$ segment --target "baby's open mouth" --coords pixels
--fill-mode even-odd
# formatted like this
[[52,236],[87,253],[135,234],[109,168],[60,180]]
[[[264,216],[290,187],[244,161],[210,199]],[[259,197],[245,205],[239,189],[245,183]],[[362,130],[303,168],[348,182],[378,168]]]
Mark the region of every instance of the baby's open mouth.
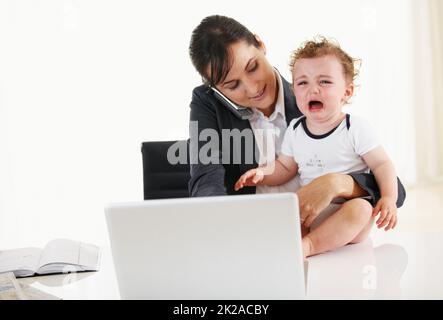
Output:
[[321,101],[313,100],[309,102],[309,111],[318,111],[322,109],[323,109],[323,103]]

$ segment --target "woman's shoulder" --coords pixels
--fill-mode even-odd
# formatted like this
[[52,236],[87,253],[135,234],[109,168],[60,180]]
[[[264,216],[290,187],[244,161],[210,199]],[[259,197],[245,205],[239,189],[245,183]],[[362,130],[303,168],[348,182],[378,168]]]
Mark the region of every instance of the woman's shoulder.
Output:
[[201,85],[194,88],[192,94],[192,98],[193,102],[195,100],[211,102],[215,99],[213,95],[211,94],[210,94],[208,86],[204,85]]
[[208,88],[206,85],[201,85],[196,87],[195,87],[192,92],[192,96],[190,106],[191,110],[198,113],[201,112],[209,111],[214,114],[216,106],[216,101],[215,97],[211,94],[209,93]]
[[208,87],[206,85],[202,84],[203,85],[196,86],[193,90],[193,95],[199,95],[204,94],[206,93],[207,95]]
[[191,103],[190,104],[191,120],[200,120],[204,121],[208,120],[214,123],[216,122],[220,124],[228,127],[232,126],[236,119],[234,114],[227,108],[222,106],[217,99],[206,85],[200,85],[202,86],[195,87],[193,91]]

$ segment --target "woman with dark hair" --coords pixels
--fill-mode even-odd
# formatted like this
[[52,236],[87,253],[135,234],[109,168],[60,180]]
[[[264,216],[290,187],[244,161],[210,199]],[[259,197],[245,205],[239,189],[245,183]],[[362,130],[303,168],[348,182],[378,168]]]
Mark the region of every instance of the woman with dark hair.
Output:
[[[327,174],[314,180],[299,190],[296,178],[280,187],[260,186],[243,188],[236,192],[233,187],[238,178],[247,171],[275,158],[279,154],[283,135],[289,123],[302,115],[297,107],[291,86],[266,59],[266,47],[259,37],[253,34],[244,26],[232,18],[216,15],[207,17],[193,30],[189,51],[192,63],[203,79],[203,85],[195,88],[192,96],[190,118],[190,136],[191,178],[189,182],[190,196],[207,196],[264,193],[273,192],[297,192],[300,204],[301,220],[311,221],[336,198],[350,198],[369,196],[373,205],[379,200],[380,192],[372,174],[359,173],[353,174]],[[399,188],[397,206],[402,206],[405,196],[404,187],[399,183]],[[233,110],[229,102],[248,109]]]

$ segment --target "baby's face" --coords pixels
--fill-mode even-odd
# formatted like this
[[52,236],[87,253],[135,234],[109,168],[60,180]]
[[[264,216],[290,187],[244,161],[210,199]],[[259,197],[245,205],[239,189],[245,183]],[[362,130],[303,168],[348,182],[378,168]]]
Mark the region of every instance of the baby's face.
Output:
[[341,115],[342,106],[353,93],[353,83],[347,84],[344,74],[343,67],[335,56],[329,55],[317,58],[301,59],[294,64],[293,73],[293,86],[294,92],[299,109],[309,120],[322,123],[333,121]]

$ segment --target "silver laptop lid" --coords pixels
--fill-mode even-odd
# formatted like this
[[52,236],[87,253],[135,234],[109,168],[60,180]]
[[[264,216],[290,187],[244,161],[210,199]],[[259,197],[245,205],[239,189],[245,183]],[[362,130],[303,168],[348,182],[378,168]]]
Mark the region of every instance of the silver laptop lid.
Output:
[[111,204],[105,209],[113,256],[122,299],[302,299],[305,294],[305,287],[298,205],[295,193],[273,194],[156,200],[131,203]]

